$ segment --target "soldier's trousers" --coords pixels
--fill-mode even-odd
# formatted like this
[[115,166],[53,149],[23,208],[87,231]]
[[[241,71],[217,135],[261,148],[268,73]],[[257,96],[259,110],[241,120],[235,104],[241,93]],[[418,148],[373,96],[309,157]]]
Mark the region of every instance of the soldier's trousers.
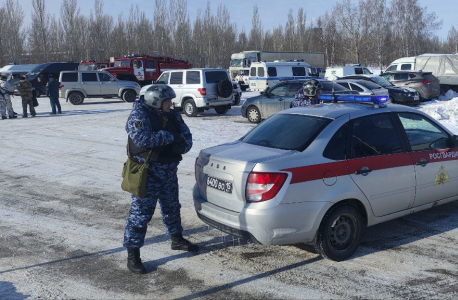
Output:
[[148,168],[147,189],[147,194],[145,198],[139,198],[132,195],[132,201],[128,219],[126,225],[123,245],[127,248],[139,248],[143,246],[148,224],[152,218],[158,200],[160,205],[163,222],[168,235],[182,233],[183,229],[181,223],[180,209],[182,205],[179,203],[177,171],[179,162],[174,163],[150,163]]
[[27,115],[27,106],[29,106],[30,114],[32,115],[36,115],[36,113],[35,109],[33,105],[33,98],[26,97],[22,97],[22,101],[23,113],[25,115]]
[[8,111],[8,115],[10,118],[14,116],[14,112],[12,106],[11,99],[8,97],[4,97],[7,99],[1,100],[0,101],[0,105],[1,115],[6,118],[6,114]]

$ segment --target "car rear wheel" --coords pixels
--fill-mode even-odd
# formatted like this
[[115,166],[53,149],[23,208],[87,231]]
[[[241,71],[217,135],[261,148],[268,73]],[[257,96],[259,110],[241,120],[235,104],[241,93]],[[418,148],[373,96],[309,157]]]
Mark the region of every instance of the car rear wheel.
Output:
[[335,207],[326,213],[322,221],[316,237],[315,250],[324,257],[336,261],[341,261],[346,259],[353,255],[359,245],[363,235],[365,226],[361,215],[355,207],[351,205],[344,204]]
[[262,120],[261,119],[260,113],[258,108],[254,106],[252,106],[247,109],[247,117],[249,121],[249,122],[254,123],[258,123]]
[[122,99],[126,102],[134,102],[136,98],[137,95],[135,91],[131,90],[125,90],[122,95]]
[[183,110],[186,116],[190,117],[194,117],[197,116],[197,109],[195,104],[193,100],[191,99],[189,99],[185,101],[183,106],[184,108]]
[[74,105],[79,105],[83,103],[84,101],[84,95],[82,93],[78,92],[72,92],[68,97],[69,102]]
[[230,107],[226,105],[222,106],[219,106],[215,107],[215,111],[219,114],[224,114],[228,112],[226,111],[228,111]]

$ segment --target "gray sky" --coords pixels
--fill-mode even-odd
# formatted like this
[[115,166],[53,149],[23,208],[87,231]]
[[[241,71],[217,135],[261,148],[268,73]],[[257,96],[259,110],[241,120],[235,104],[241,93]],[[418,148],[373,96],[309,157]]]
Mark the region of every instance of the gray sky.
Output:
[[[330,11],[338,0],[285,0],[281,1],[263,0],[244,0],[240,1],[230,0],[211,0],[211,9],[215,15],[219,4],[224,4],[231,14],[231,21],[237,23],[237,27],[239,31],[243,28],[247,33],[251,27],[251,21],[254,4],[258,5],[260,17],[264,29],[271,29],[278,26],[286,24],[288,12],[293,8],[293,15],[296,17],[297,8],[303,7],[307,14],[307,23],[323,15],[326,11]],[[439,19],[443,20],[442,29],[436,33],[442,39],[446,39],[448,32],[452,25],[458,28],[458,21],[456,21],[456,12],[458,8],[458,1],[454,0],[419,0],[420,5],[427,8],[427,12],[435,12]],[[104,11],[114,17],[116,22],[117,16],[122,12],[127,18],[131,5],[137,5],[148,14],[153,15],[154,9],[154,0],[104,0]],[[195,18],[199,10],[203,13],[206,8],[207,0],[188,0],[188,12],[192,22]],[[89,16],[90,13],[94,6],[94,0],[78,0],[78,4],[82,14]],[[60,15],[61,0],[46,0],[47,11],[53,14]],[[32,0],[19,0],[26,14],[27,18],[30,18],[32,7]],[[5,0],[0,0],[3,5]]]

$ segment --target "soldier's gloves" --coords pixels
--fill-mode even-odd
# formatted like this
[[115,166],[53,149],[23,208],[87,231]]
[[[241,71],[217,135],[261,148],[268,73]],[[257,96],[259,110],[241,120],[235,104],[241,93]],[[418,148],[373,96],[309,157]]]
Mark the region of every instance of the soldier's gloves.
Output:
[[179,134],[174,134],[174,141],[172,145],[172,151],[177,154],[183,154],[185,150],[185,147],[187,143],[183,135]]

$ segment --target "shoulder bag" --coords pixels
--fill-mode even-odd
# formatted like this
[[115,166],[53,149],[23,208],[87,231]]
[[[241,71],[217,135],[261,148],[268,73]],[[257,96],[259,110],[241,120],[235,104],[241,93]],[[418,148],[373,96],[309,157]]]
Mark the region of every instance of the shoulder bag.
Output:
[[142,198],[146,197],[146,189],[148,170],[148,163],[152,154],[153,150],[149,151],[149,152],[144,164],[139,163],[131,158],[129,146],[129,141],[127,144],[127,150],[128,158],[124,165],[122,172],[123,182],[122,180],[121,188],[137,197]]

